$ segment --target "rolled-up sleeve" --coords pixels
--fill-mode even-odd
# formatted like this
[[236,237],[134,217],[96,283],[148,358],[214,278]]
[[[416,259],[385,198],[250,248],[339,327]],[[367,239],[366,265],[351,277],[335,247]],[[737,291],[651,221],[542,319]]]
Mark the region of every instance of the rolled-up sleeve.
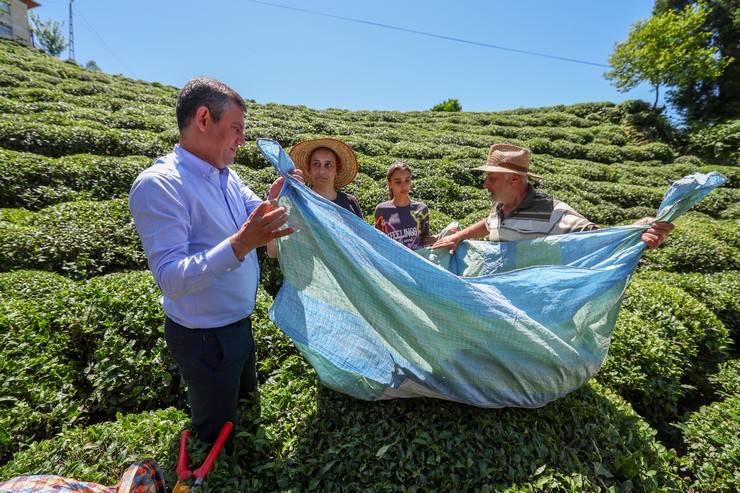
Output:
[[241,263],[234,253],[228,237],[210,249],[190,254],[189,250],[191,227],[191,222],[189,212],[175,186],[164,176],[154,173],[143,173],[134,183],[129,194],[129,209],[133,217],[147,257],[149,267],[163,293],[168,297],[173,299],[206,289],[213,280],[228,271],[238,267]]

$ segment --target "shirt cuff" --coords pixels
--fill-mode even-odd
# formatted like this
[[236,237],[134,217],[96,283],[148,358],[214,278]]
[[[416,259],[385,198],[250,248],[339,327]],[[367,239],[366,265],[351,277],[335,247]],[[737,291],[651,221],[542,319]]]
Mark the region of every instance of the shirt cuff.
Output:
[[230,243],[230,238],[227,238],[206,253],[206,261],[212,272],[216,272],[219,273],[232,270],[239,267],[242,261],[237,258]]

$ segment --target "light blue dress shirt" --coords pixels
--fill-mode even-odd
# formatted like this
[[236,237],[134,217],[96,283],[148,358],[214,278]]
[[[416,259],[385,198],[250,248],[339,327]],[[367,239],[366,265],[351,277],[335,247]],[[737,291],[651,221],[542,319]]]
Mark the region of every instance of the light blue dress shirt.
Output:
[[235,172],[227,168],[219,170],[176,144],[173,152],[159,159],[137,177],[129,193],[129,208],[136,224],[150,268],[163,294],[164,311],[175,322],[189,328],[213,328],[230,324],[248,316],[254,308],[259,277],[259,268],[256,252],[252,251],[241,262],[234,254],[229,239],[238,230],[262,200],[243,184]]

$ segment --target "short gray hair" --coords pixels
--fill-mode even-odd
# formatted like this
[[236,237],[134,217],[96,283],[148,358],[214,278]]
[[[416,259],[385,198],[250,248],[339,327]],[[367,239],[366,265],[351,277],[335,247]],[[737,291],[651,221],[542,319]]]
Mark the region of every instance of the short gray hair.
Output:
[[242,97],[235,91],[225,84],[215,79],[208,77],[196,77],[187,82],[178,95],[176,106],[176,112],[178,127],[181,133],[189,125],[198,108],[202,106],[206,107],[215,121],[219,121],[223,113],[229,109],[229,105],[234,104],[246,112],[246,105]]

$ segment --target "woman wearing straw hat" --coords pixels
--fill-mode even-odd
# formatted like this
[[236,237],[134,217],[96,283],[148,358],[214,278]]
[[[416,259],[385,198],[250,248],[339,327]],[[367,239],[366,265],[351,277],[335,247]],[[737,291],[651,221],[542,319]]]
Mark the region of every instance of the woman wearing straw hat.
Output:
[[362,218],[362,212],[358,200],[353,195],[337,190],[353,182],[358,170],[356,155],[346,143],[339,140],[330,138],[322,138],[300,142],[291,149],[290,156],[298,169],[302,170],[306,183],[318,194]]
[[[358,165],[356,155],[348,145],[340,140],[329,138],[316,139],[303,141],[293,146],[289,154],[297,168],[302,170],[306,184],[323,197],[351,212],[362,219],[363,217],[359,202],[355,196],[338,190],[352,182],[358,173]],[[268,256],[275,257],[277,253],[275,241],[267,245]]]

